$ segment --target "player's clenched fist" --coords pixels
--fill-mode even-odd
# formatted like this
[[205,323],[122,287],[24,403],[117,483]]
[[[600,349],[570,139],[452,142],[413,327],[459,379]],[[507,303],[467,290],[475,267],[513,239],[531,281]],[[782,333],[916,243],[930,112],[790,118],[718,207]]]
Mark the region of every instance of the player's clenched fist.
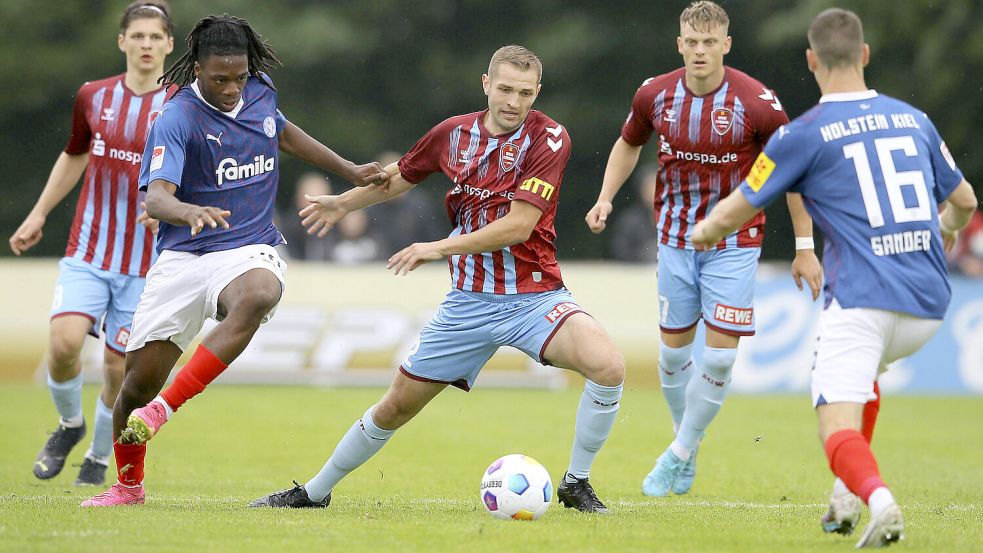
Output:
[[393,269],[395,275],[404,275],[429,261],[433,261],[441,259],[447,256],[438,246],[436,242],[427,242],[425,243],[415,243],[394,254],[389,260],[387,265],[387,269]]
[[206,225],[214,230],[220,226],[224,229],[229,229],[230,226],[227,220],[231,215],[230,211],[215,207],[205,206],[190,206],[183,219],[191,228],[191,237],[195,236],[201,232]]
[[45,221],[44,217],[37,216],[32,214],[28,216],[13,235],[9,239],[10,248],[14,254],[19,256],[23,252],[29,249],[39,242],[43,235],[42,229]]
[[598,234],[606,228],[606,221],[613,209],[611,202],[605,201],[598,201],[592,209],[588,213],[585,219],[590,229],[594,234]]

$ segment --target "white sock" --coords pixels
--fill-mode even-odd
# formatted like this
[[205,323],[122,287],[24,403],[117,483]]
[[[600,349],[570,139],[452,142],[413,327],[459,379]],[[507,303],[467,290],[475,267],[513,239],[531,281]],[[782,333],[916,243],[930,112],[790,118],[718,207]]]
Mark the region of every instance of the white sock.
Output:
[[167,421],[174,415],[174,411],[171,407],[162,396],[158,395],[151,401],[155,401],[159,403],[164,407],[166,415]]
[[834,481],[833,486],[833,495],[842,495],[848,493],[852,493],[841,479],[837,477]]
[[877,516],[887,508],[896,503],[890,490],[886,487],[883,486],[876,489],[868,498],[868,504],[872,517]]

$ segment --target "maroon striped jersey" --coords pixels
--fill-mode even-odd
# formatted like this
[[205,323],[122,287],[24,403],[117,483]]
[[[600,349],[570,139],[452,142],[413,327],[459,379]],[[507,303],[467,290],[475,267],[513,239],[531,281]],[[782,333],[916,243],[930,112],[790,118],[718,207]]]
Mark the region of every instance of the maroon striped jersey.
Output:
[[[722,199],[739,186],[772,133],[789,121],[774,91],[742,72],[725,66],[723,81],[717,89],[701,96],[694,95],[685,85],[685,68],[645,80],[635,94],[629,116],[620,135],[629,145],[642,146],[656,133],[659,149],[655,215],[661,243],[677,248],[694,249],[689,239],[693,227]],[[763,212],[756,215],[736,232],[724,238],[716,247],[761,247],[765,218]]]
[[570,137],[564,127],[541,112],[532,109],[519,129],[499,135],[492,135],[482,124],[486,111],[449,118],[429,131],[399,162],[400,174],[410,183],[418,183],[432,173],[443,172],[450,180],[451,188],[445,199],[447,213],[453,226],[451,236],[473,232],[508,214],[513,199],[531,203],[543,212],[529,240],[496,251],[450,256],[448,260],[453,287],[466,291],[500,294],[528,293],[555,290],[563,286],[554,246],[556,208],[563,176],[571,153]]
[[138,96],[125,86],[124,73],[110,78],[86,83],[79,89],[75,102],[71,134],[64,151],[71,155],[90,153],[65,256],[81,260],[103,270],[126,275],[145,276],[155,257],[153,233],[137,222],[144,194],[138,190],[138,177],[151,118],[176,91],[177,87],[161,88]]

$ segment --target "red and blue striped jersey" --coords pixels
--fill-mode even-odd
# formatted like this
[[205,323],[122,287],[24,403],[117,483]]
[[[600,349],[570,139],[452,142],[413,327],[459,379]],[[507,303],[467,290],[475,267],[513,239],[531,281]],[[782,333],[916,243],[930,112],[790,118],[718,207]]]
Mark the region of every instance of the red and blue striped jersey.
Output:
[[162,88],[138,96],[127,88],[122,74],[109,78],[85,83],[78,92],[75,103],[71,135],[64,151],[69,155],[90,154],[65,255],[83,261],[103,270],[126,275],[145,276],[155,257],[153,234],[137,221],[144,194],[138,190],[138,177],[150,119],[176,91],[177,87]]
[[[718,89],[697,97],[686,86],[684,68],[646,80],[635,94],[630,114],[621,131],[621,137],[630,145],[641,146],[657,133],[659,144],[659,166],[655,204],[656,224],[663,244],[679,248],[694,249],[689,239],[693,228],[717,203],[739,186],[772,133],[789,120],[774,92],[741,71],[725,66],[724,78]],[[716,248],[741,247],[761,247],[765,216],[760,212],[736,232],[721,241]]]
[[451,236],[473,232],[508,214],[512,200],[529,202],[542,210],[542,214],[530,238],[524,242],[491,252],[450,256],[448,260],[453,287],[466,291],[500,294],[530,293],[554,290],[563,286],[554,246],[556,208],[563,176],[571,153],[570,138],[565,128],[541,112],[532,109],[519,129],[499,135],[491,135],[481,122],[488,110],[450,118],[430,130],[399,162],[400,173],[407,182],[418,183],[432,173],[442,172],[450,179],[452,188],[446,193],[445,204],[453,228]]

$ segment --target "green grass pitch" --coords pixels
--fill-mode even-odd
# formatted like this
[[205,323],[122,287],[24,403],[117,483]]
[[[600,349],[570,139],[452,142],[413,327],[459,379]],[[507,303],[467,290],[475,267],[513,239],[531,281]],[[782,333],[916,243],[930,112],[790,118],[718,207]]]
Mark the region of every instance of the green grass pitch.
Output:
[[[381,396],[382,390],[215,386],[189,403],[150,445],[146,478],[147,502],[143,507],[82,510],[77,504],[99,490],[71,487],[78,469],[69,465],[56,479],[41,482],[32,477],[30,464],[54,423],[54,410],[43,386],[3,383],[0,394],[0,551],[456,551],[847,551],[857,539],[823,535],[818,524],[832,479],[816,436],[814,415],[805,396],[731,396],[701,447],[696,485],[689,495],[659,499],[644,498],[639,483],[670,438],[672,425],[658,389],[627,390],[612,436],[596,461],[591,482],[615,514],[606,517],[580,514],[554,506],[537,522],[497,521],[483,512],[477,491],[484,467],[501,455],[520,451],[541,461],[557,482],[567,464],[579,392],[476,390],[468,395],[452,389],[443,393],[420,416],[398,432],[383,451],[338,486],[328,510],[291,511],[246,509],[249,500],[314,475],[352,421]],[[983,544],[983,398],[885,397],[874,442],[882,473],[902,505],[908,526],[908,538],[893,548],[899,551],[981,551]],[[90,412],[97,388],[85,387],[86,413]],[[69,463],[80,463],[89,438],[69,458]]]

